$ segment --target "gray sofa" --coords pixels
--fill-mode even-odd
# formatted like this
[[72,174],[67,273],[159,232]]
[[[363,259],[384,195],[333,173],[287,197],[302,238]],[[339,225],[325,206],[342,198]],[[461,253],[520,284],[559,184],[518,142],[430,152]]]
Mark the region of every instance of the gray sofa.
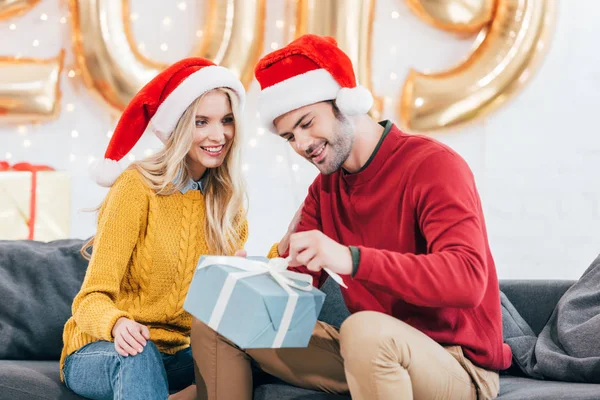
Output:
[[[64,240],[45,244],[25,241],[0,241],[0,400],[39,399],[79,399],[59,381],[58,358],[62,344],[62,326],[70,314],[71,301],[77,292],[84,276],[87,263],[78,253],[82,240]],[[537,334],[541,330],[559,299],[573,282],[567,281],[519,281],[510,280],[501,282],[501,289]],[[600,399],[600,385],[566,383],[533,380],[520,376],[517,371],[511,369],[502,374],[500,399]],[[293,387],[256,371],[254,399],[345,399],[350,397],[330,395]],[[328,281],[323,288],[327,296],[320,319],[338,327],[348,314],[335,283]]]

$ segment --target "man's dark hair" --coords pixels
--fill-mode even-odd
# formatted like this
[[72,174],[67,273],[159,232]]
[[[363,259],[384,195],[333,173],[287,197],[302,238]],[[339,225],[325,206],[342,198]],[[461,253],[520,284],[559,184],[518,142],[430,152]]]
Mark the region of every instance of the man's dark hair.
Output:
[[342,122],[346,121],[346,118],[342,113],[336,104],[335,100],[328,100],[326,102],[331,104],[334,116],[338,121]]

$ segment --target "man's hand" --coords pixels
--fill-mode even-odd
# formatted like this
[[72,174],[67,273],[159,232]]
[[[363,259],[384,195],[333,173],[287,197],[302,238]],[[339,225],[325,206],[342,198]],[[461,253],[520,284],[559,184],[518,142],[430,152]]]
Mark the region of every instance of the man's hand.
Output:
[[333,271],[341,275],[350,275],[353,269],[352,256],[349,247],[342,245],[331,239],[321,232],[317,230],[314,230],[305,232],[295,233],[290,236],[290,255],[291,261],[289,265],[294,266],[304,265],[311,271],[319,271],[324,268],[328,268]]
[[289,225],[286,233],[281,240],[278,245],[278,251],[279,255],[284,254],[288,248],[290,243],[290,239],[291,235],[295,232],[301,216],[304,203],[302,203],[296,212],[292,220]]
[[145,326],[127,318],[121,317],[116,322],[112,330],[112,334],[114,338],[115,350],[121,355],[125,357],[129,355],[134,356],[142,352],[145,345],[150,338],[150,333],[148,327]]

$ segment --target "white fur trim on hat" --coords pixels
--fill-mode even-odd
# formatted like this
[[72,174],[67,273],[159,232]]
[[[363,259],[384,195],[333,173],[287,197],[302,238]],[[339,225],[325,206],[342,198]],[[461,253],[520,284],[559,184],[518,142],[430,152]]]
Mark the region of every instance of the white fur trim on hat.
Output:
[[273,124],[274,119],[296,109],[312,104],[323,101],[335,99],[340,89],[340,85],[331,75],[326,69],[317,69],[293,77],[266,88],[260,92],[259,99],[259,112],[261,120],[264,126],[275,132],[275,128]]
[[100,160],[97,160],[92,163],[89,169],[90,174],[93,180],[101,186],[105,187],[109,187],[113,184],[123,171],[119,165],[117,161],[109,159],[104,159]]
[[245,90],[242,84],[236,76],[229,69],[219,66],[206,66],[193,73],[180,83],[159,106],[150,122],[151,128],[161,141],[165,142],[173,131],[179,119],[191,103],[202,94],[219,87],[227,87],[232,89],[238,96],[241,111],[243,110],[245,101]]
[[368,113],[373,104],[373,97],[369,90],[362,86],[358,86],[354,88],[342,88],[339,84],[326,69],[317,69],[293,77],[262,90],[259,96],[259,112],[263,125],[272,131],[276,132],[273,122],[276,118],[289,112],[305,106],[323,101],[335,99],[337,107],[346,115],[356,115]]
[[364,87],[359,85],[353,88],[342,88],[339,92],[336,99],[336,104],[342,113],[349,115],[356,115],[365,114],[372,108],[374,100],[370,91]]

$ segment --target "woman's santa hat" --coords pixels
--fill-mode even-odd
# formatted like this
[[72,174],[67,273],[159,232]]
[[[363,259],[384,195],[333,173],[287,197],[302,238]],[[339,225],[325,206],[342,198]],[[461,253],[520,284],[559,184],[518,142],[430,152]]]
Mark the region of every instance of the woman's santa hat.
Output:
[[264,125],[275,132],[273,122],[277,117],[301,107],[323,101],[334,100],[341,112],[347,115],[356,115],[368,113],[373,104],[373,97],[369,90],[357,84],[351,60],[338,46],[335,38],[306,34],[293,41],[288,45],[269,54],[260,60],[255,70],[255,76],[261,87],[259,102],[259,113]]
[[173,131],[178,121],[190,104],[201,95],[211,90],[221,87],[231,88],[237,95],[242,110],[245,99],[245,90],[242,84],[234,74],[226,68],[215,65],[212,61],[202,58],[194,57],[182,60],[170,66],[161,72],[143,87],[130,102],[122,114],[110,141],[103,160],[97,162],[93,164],[90,171],[94,180],[101,186],[110,187],[122,172],[118,163],[135,145],[149,126],[164,144]]

